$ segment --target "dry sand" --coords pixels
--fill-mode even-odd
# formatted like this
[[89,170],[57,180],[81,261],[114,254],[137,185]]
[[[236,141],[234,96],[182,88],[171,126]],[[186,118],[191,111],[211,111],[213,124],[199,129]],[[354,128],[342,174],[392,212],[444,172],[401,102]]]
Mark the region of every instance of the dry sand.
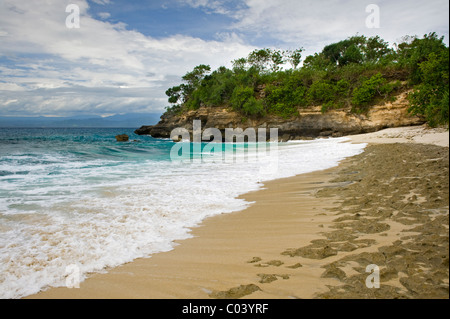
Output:
[[449,131],[445,128],[430,128],[425,125],[422,126],[401,127],[395,128],[390,128],[372,133],[357,135],[351,137],[352,141],[356,143],[390,144],[393,143],[414,143],[431,144],[449,148]]
[[[371,142],[364,153],[345,161],[338,168],[265,183],[263,190],[242,196],[254,204],[244,211],[210,218],[192,231],[193,238],[180,242],[174,250],[111,269],[105,274],[94,274],[82,283],[80,289],[52,288],[29,298],[177,298],[181,299],[216,298],[449,298],[448,237],[449,233],[448,132],[415,127],[383,131],[376,133],[352,137],[353,142]],[[381,269],[381,285],[379,289],[367,289],[366,284],[366,266],[376,264]],[[408,144],[387,144],[399,140]],[[448,148],[418,142],[446,145]]]

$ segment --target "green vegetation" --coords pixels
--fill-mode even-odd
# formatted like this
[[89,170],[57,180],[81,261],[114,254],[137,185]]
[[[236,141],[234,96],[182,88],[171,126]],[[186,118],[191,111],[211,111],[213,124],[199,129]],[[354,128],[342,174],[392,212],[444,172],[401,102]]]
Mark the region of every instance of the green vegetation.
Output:
[[235,88],[232,95],[231,100],[231,104],[234,110],[239,111],[245,115],[259,115],[264,116],[264,107],[261,101],[256,99],[254,95],[254,90],[250,87],[244,87],[240,86]]
[[303,49],[288,51],[268,49],[255,50],[246,57],[233,61],[233,69],[222,67],[212,72],[210,66],[200,65],[183,77],[183,84],[170,88],[166,93],[172,106],[167,108],[167,112],[177,114],[203,106],[218,107],[229,107],[242,114],[243,118],[273,115],[289,118],[298,115],[298,109],[313,106],[321,106],[323,112],[338,108],[347,108],[356,113],[363,113],[368,111],[372,105],[383,100],[391,100],[398,92],[413,89],[409,97],[411,106],[410,112],[424,117],[430,125],[449,124],[449,49],[435,33],[431,33],[421,38],[408,36],[403,38],[402,42],[391,47],[382,38],[376,37],[355,36],[327,46],[320,52],[305,58],[301,67]]
[[378,97],[382,97],[386,99],[390,94],[398,89],[401,85],[400,81],[392,82],[388,83],[381,73],[376,74],[368,79],[363,79],[360,86],[356,87],[353,91],[352,98],[352,102],[354,109],[358,112],[364,111],[364,107],[366,107],[373,101]]
[[[416,40],[411,45],[412,49],[419,50],[421,54],[415,54],[413,58],[418,62],[411,67],[414,76],[412,79],[416,85],[414,91],[410,96],[410,101],[411,105],[410,110],[413,114],[423,115],[431,126],[435,126],[441,124],[448,124],[449,120],[449,48],[442,43],[437,43],[429,38],[425,38],[425,41],[429,42],[431,46],[425,46]],[[433,50],[429,50],[432,46]]]

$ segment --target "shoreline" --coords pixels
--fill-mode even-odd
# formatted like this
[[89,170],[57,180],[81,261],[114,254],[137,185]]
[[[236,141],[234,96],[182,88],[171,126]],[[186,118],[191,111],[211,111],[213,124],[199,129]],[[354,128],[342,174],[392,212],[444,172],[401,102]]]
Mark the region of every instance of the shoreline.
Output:
[[[80,284],[80,289],[53,288],[25,298],[108,298],[132,299],[136,298],[165,299],[201,299],[210,298],[211,293],[229,290],[236,287],[257,284],[261,279],[257,276],[270,269],[283,275],[291,275],[296,271],[285,266],[295,266],[298,262],[291,262],[290,257],[282,256],[278,253],[289,246],[293,242],[312,240],[329,217],[325,216],[325,209],[332,207],[332,202],[322,201],[320,207],[311,195],[316,189],[316,185],[323,185],[324,181],[332,178],[332,169],[311,173],[265,183],[263,189],[249,193],[241,197],[254,204],[242,211],[210,217],[203,221],[200,226],[192,229],[191,233],[193,237],[182,241],[177,241],[173,250],[156,254],[148,258],[138,259],[132,262],[109,270],[104,274],[93,274]],[[278,293],[257,291],[248,296],[252,298],[276,298]],[[299,204],[299,198],[302,207],[311,206],[310,214],[304,215],[300,209],[297,213],[292,205]],[[304,280],[290,281],[293,291],[299,284],[304,285]],[[299,296],[278,295],[278,298],[309,298],[304,294]],[[298,222],[307,225],[298,233]],[[316,268],[316,275],[320,279],[321,268]],[[277,227],[272,231],[274,217],[276,217]],[[309,272],[303,279],[311,281]],[[280,277],[278,285],[287,283]],[[277,210],[277,215],[273,216],[273,210]],[[333,279],[326,282],[332,284]],[[310,219],[315,219],[313,225]]]
[[[360,220],[344,215],[337,218],[340,203],[339,192],[352,190],[343,176],[353,176],[345,170],[351,170],[356,160],[364,156],[365,153],[342,161],[339,166],[330,169],[264,183],[264,189],[241,196],[247,201],[255,203],[243,211],[207,218],[199,227],[192,229],[193,238],[177,242],[177,246],[169,252],[161,253],[108,270],[106,274],[93,274],[80,284],[80,289],[53,288],[25,298],[63,299],[76,298],[90,299],[130,299],[134,298],[163,299],[245,298],[258,299],[337,298],[339,294],[355,298],[361,295],[361,265],[357,264],[359,259],[352,257],[361,254],[378,258],[379,249],[395,246],[403,235],[414,236],[416,232],[405,232],[413,226],[403,224],[401,219],[389,221],[379,220],[379,230],[370,229]],[[415,273],[409,274],[399,266],[393,270],[385,262],[382,266],[382,283],[384,288],[376,291],[380,294],[375,296],[371,290],[366,297],[408,297],[413,285],[406,279],[419,275]],[[373,146],[377,141],[383,145],[387,143],[409,142],[414,149],[418,132],[421,127],[388,130],[350,137],[353,143],[369,142]],[[419,140],[448,146],[448,133],[435,131],[431,134],[423,134]],[[435,270],[446,288],[448,299],[448,247],[447,243],[447,273],[442,274],[442,269]],[[357,280],[358,291],[337,288]],[[358,230],[358,238],[350,238],[342,235],[353,228]],[[448,226],[443,231],[448,240]],[[447,226],[448,222],[448,203],[447,199]],[[406,219],[416,218],[407,215]],[[428,221],[421,220],[422,225]]]

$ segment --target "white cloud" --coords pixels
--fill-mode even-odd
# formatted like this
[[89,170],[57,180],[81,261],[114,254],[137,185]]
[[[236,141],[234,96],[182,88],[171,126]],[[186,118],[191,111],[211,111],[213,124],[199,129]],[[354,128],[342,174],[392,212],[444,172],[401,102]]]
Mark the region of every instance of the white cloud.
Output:
[[[219,40],[224,34],[234,33],[254,44],[261,46],[279,47],[292,49],[302,47],[306,49],[305,55],[321,51],[325,45],[359,34],[370,36],[378,35],[392,44],[405,35],[415,35],[422,36],[427,33],[435,31],[440,35],[444,35],[448,44],[448,36],[449,2],[445,0],[399,0],[395,1],[383,0],[324,0],[243,0],[239,1],[215,0],[177,0],[186,5],[212,12],[225,14],[235,21],[228,28],[218,35]],[[367,28],[366,19],[370,13],[366,12],[366,6],[376,3],[380,9],[380,28]]]
[[380,9],[380,16],[381,24],[379,29],[368,29],[365,23],[367,16],[366,7],[375,2],[371,0],[323,0],[319,1],[307,0],[273,0],[269,1],[251,0],[242,0],[246,3],[244,7],[233,14],[237,21],[231,28],[255,36],[256,40],[275,39],[286,45],[295,47],[302,46],[308,49],[309,53],[320,51],[324,45],[347,38],[358,33],[369,36],[378,35],[391,43],[406,35],[421,35],[434,31],[447,36],[448,44],[448,20],[449,2],[445,0],[413,1],[402,0],[396,1],[380,0],[376,2]]
[[181,76],[198,64],[209,64],[214,68],[228,63],[235,58],[246,55],[253,48],[242,43],[237,36],[227,38],[220,41],[208,41],[187,36],[174,36],[158,39],[146,36],[136,31],[127,30],[126,25],[97,20],[89,15],[87,2],[81,0],[71,1],[80,7],[80,29],[68,29],[65,25],[65,20],[68,15],[65,11],[66,1],[58,0],[23,2],[8,0],[0,0],[0,30],[7,35],[2,37],[0,56],[15,62],[0,64],[1,82],[5,82],[0,88],[0,113],[21,111],[44,114],[68,113],[90,109],[100,114],[126,109],[131,112],[136,110],[155,111],[162,111],[167,104],[167,98],[164,93],[168,87],[179,83]]
[[15,83],[0,83],[0,91],[6,90],[9,91],[22,91],[26,90],[24,88],[20,86]]
[[110,4],[111,1],[109,0],[90,0],[93,2],[97,4],[102,5]]
[[[324,45],[341,40],[358,33],[369,36],[377,34],[392,43],[404,35],[421,35],[433,31],[448,38],[448,0],[412,1],[401,0],[395,1],[379,0],[381,15],[381,29],[366,29],[365,22],[367,14],[364,8],[374,0],[273,0],[269,1],[255,0],[230,1],[208,0],[176,0],[181,4],[200,9],[206,12],[226,15],[234,22],[217,34],[216,41],[209,41],[190,36],[172,35],[165,38],[155,38],[128,29],[124,23],[111,23],[107,21],[109,13],[103,11],[94,17],[89,14],[89,3],[85,0],[70,0],[78,5],[81,13],[79,29],[68,29],[65,25],[67,0],[42,0],[30,1],[0,0],[0,113],[14,112],[50,114],[92,110],[99,114],[110,114],[117,110],[141,111],[162,110],[166,104],[165,89],[179,83],[181,76],[198,64],[210,64],[214,70],[221,65],[230,66],[230,60],[245,56],[255,48],[251,43],[262,46],[278,46],[288,48],[306,47],[305,55],[320,51]],[[98,4],[115,4],[107,0],[94,0]]]
[[98,16],[102,19],[104,20],[110,18],[111,16],[111,14],[107,12],[101,12],[97,14],[99,15]]
[[200,8],[205,9],[205,11],[209,13],[226,14],[230,14],[233,12],[225,7],[226,1],[212,0],[179,0],[180,2],[185,4],[194,8]]

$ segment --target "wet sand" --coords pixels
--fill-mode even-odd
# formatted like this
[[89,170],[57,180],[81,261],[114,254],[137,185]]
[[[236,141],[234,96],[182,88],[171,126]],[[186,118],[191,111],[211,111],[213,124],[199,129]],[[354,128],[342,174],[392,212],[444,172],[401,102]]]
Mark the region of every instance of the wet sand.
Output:
[[[448,147],[417,143],[414,138],[408,139],[403,135],[394,137],[405,139],[401,144],[395,142],[392,136],[384,136],[385,142],[368,134],[371,143],[363,154],[346,160],[335,168],[266,183],[261,191],[246,194],[243,198],[255,203],[244,211],[209,218],[192,231],[193,238],[178,243],[174,250],[111,269],[105,274],[93,274],[81,284],[80,289],[52,288],[29,298],[148,298],[152,299],[241,298],[261,299],[294,298],[449,298],[449,222]],[[366,266],[376,264],[380,271],[380,288],[370,289],[366,287]],[[448,135],[445,131],[438,144],[444,146]],[[364,135],[354,137],[354,142],[364,142]]]

